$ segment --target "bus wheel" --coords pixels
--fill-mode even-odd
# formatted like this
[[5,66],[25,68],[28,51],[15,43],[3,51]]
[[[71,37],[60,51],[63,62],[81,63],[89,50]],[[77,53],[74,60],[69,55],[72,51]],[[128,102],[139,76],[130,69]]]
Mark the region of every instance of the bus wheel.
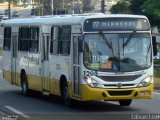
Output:
[[72,99],[70,97],[69,99],[69,94],[68,87],[64,86],[63,91],[63,97],[64,105],[68,107],[72,107],[73,103]]
[[129,106],[131,104],[132,100],[130,99],[128,100],[120,100],[119,103],[121,106]]
[[25,74],[22,74],[21,78],[22,84],[22,94],[25,96],[29,95],[28,94],[28,89],[27,78]]

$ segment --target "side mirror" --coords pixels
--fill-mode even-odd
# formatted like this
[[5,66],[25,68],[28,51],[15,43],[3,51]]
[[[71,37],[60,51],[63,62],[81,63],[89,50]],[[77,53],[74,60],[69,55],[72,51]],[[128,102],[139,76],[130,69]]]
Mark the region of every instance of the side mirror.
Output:
[[152,40],[153,50],[153,55],[156,56],[157,54],[157,47],[156,36],[152,36]]
[[81,36],[79,37],[78,38],[78,50],[79,54],[81,52],[83,52],[83,37]]

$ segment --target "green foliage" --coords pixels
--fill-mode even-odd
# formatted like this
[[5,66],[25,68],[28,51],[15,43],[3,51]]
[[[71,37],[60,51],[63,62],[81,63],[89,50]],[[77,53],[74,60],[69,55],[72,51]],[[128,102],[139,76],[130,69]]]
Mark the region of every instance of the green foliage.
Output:
[[22,1],[24,5],[27,1],[28,0],[22,0]]
[[[51,0],[40,0],[39,3],[39,7],[36,7],[36,11],[35,14],[38,15],[51,15]],[[53,1],[54,7],[54,9],[57,10],[62,9],[62,1],[60,0],[55,0]],[[66,4],[65,7],[67,6]]]
[[11,0],[12,3],[15,7],[19,1],[20,0]]
[[140,15],[140,14],[143,15],[144,13],[141,7],[146,1],[147,0],[130,0],[130,9],[133,14]]
[[53,1],[54,5],[54,9],[61,9],[62,7],[62,1],[59,0],[55,0]]
[[154,64],[160,64],[160,59],[158,59],[154,61]]
[[36,7],[35,12],[36,17],[37,16],[41,16],[42,14],[42,7]]
[[0,4],[1,3],[5,2],[5,0],[0,0]]
[[152,26],[158,26],[160,27],[160,0],[120,0],[118,3],[111,8],[111,13],[116,14],[120,13],[121,14],[128,14],[128,13],[140,15],[146,15],[149,19]]
[[155,20],[159,20],[160,22],[160,0],[147,0],[142,6],[142,8],[146,14],[151,16],[154,17]]
[[93,10],[93,9],[90,5],[91,0],[84,0],[82,1],[83,9],[84,13],[85,12]]
[[113,5],[113,6],[110,11],[111,11],[112,14],[127,14],[131,13],[129,6],[130,5],[129,1],[125,0],[122,0],[118,1],[116,5]]
[[154,68],[154,77],[156,78],[160,78],[160,69],[156,68]]
[[[160,78],[156,78],[154,75],[154,89],[158,90],[160,90]],[[159,91],[159,92],[160,92],[160,91]]]
[[151,25],[155,26],[159,26],[160,28],[160,6],[159,8],[160,4],[160,0],[147,0],[141,7],[144,12],[149,19],[151,23]]

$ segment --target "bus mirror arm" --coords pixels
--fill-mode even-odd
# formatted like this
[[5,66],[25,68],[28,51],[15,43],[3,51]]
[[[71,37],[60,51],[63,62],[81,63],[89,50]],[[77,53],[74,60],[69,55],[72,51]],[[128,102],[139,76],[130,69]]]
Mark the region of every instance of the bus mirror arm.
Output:
[[156,36],[152,36],[152,40],[153,50],[153,55],[156,56],[157,54],[157,47]]

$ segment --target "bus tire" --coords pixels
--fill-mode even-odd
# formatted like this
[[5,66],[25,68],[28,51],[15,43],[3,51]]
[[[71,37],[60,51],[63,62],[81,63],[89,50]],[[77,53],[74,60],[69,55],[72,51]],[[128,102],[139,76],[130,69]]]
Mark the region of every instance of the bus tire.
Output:
[[131,104],[132,100],[130,99],[126,100],[119,100],[119,104],[122,106],[129,106]]
[[64,105],[68,107],[72,107],[73,103],[73,101],[69,96],[69,91],[67,85],[64,85],[63,88],[63,99]]
[[27,77],[25,73],[22,73],[21,77],[21,81],[22,85],[21,83],[22,89],[22,93],[24,96],[28,96],[29,92],[28,88]]

